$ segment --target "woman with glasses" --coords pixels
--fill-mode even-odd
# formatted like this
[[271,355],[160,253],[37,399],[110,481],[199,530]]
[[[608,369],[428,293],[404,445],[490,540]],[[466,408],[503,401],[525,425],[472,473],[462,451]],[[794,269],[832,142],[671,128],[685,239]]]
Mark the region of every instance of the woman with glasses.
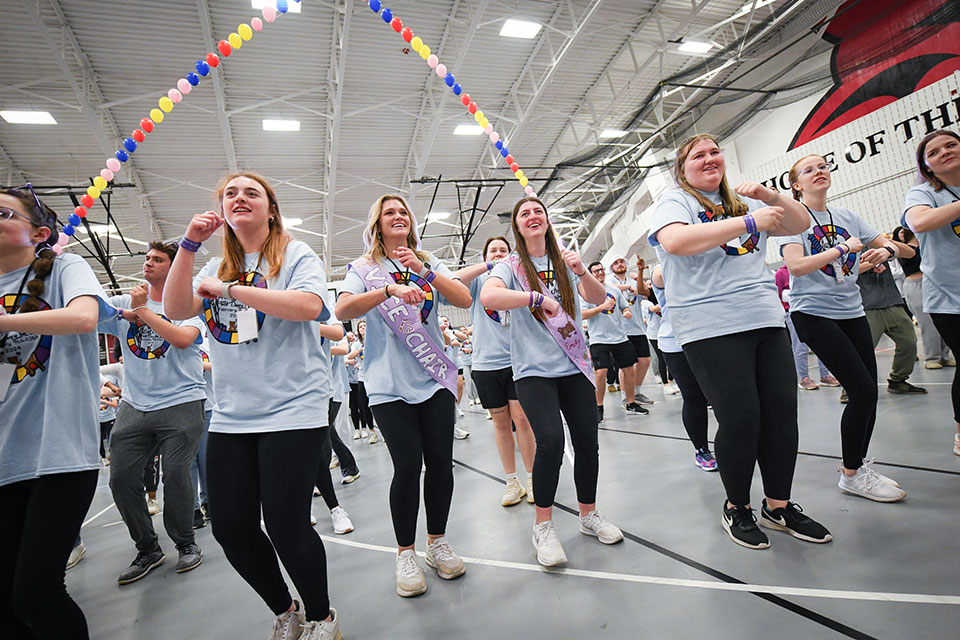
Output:
[[760,524],[810,542],[829,542],[831,535],[790,500],[798,443],[796,380],[790,343],[774,280],[764,261],[768,237],[800,233],[809,226],[810,217],[802,205],[756,183],[742,183],[734,190],[727,184],[723,154],[714,137],[703,133],[687,139],[677,149],[674,170],[678,187],[663,194],[656,202],[649,236],[651,245],[663,247],[662,266],[674,334],[718,420],[715,452],[727,497],[722,508],[721,525],[736,544],[753,549],[769,548],[769,539],[758,529],[751,505],[750,490],[755,466],[759,464],[765,496],[760,513]]
[[40,202],[30,189],[0,190],[0,331],[0,511],[4,520],[0,532],[0,622],[5,638],[89,638],[85,616],[66,591],[64,580],[65,567],[95,492],[100,464],[97,406],[99,399],[99,350],[96,329],[100,313],[98,298],[106,298],[91,268],[79,255],[55,253],[57,221],[55,212]]
[[799,159],[788,172],[793,195],[809,213],[810,223],[802,233],[778,239],[781,253],[792,277],[790,316],[800,341],[808,345],[833,374],[847,392],[849,400],[840,419],[842,455],[838,485],[842,491],[879,502],[897,502],[907,495],[896,482],[876,472],[865,459],[876,420],[877,400],[877,368],[870,328],[864,311],[857,280],[860,268],[872,268],[900,255],[898,248],[856,213],[843,207],[826,204],[833,165],[817,154]]

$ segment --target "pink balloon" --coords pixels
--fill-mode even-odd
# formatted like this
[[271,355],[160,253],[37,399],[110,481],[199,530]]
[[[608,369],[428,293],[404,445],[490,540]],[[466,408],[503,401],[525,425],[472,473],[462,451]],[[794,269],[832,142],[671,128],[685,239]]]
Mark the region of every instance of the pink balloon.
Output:
[[61,232],[58,237],[57,242],[57,246],[64,246],[69,243],[71,237]]
[[440,63],[436,67],[435,71],[439,77],[444,78],[447,72],[447,68],[444,64]]
[[109,169],[105,169],[101,170],[100,175],[102,177],[109,183],[114,177],[114,172]]
[[532,186],[529,185],[525,187],[524,191],[526,195],[534,195],[534,191]]
[[170,100],[176,104],[181,102],[183,97],[181,93],[176,89],[170,89],[167,94]]
[[115,173],[120,171],[121,167],[120,161],[115,158],[108,158],[106,161],[106,167]]
[[432,68],[436,68],[439,63],[438,57],[434,54],[430,54],[430,55],[427,59],[427,61],[428,65]]
[[493,131],[493,127],[492,124],[488,124],[484,131],[488,136],[492,136]]
[[263,26],[262,20],[258,17],[253,17],[250,22],[252,29],[258,32],[262,30]]
[[192,89],[192,86],[186,79],[182,78],[177,81],[177,87],[182,94],[185,95],[189,94]]
[[275,7],[269,6],[265,6],[262,10],[262,15],[266,21],[272,23],[276,19],[277,15],[277,11]]
[[493,132],[489,134],[490,139],[492,143],[497,144],[495,143],[499,141],[499,136],[498,132],[494,131]]
[[51,247],[51,249],[57,256],[62,255],[63,251],[63,246],[56,244]]

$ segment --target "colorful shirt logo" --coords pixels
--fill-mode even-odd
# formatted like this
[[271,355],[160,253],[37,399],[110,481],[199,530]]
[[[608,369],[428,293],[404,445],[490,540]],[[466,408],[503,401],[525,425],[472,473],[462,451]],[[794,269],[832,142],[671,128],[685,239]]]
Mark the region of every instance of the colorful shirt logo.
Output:
[[[811,247],[811,254],[814,255],[833,248],[840,242],[837,238],[849,239],[850,235],[848,231],[841,227],[829,224],[825,225],[816,224],[807,237]],[[843,275],[848,275],[852,273],[857,256],[853,251],[845,255],[845,260],[841,266]],[[834,261],[820,268],[822,272],[831,277],[836,277]]]
[[[538,271],[538,276],[542,283],[545,284],[547,288],[559,304],[561,301],[560,293],[555,281],[555,275],[552,269],[542,271]],[[535,308],[529,308],[531,313],[535,313]]]
[[[49,336],[15,332],[8,332],[0,350],[0,362],[16,365],[11,384],[16,384],[28,377],[34,376],[39,372],[46,370],[46,366],[50,358],[53,337]],[[30,296],[26,294],[21,294],[18,301],[16,294],[9,294],[2,297],[2,304],[7,312],[11,313],[27,300]],[[47,302],[40,298],[41,305],[38,310],[46,310],[51,308]]]
[[[218,298],[214,300],[205,299],[203,299],[204,312],[203,316],[211,337],[222,344],[239,344],[237,320],[238,313],[248,308],[245,304],[233,299]],[[267,289],[267,280],[263,275],[255,271],[243,273],[238,283],[243,286],[252,286],[263,289]],[[262,329],[265,316],[264,312],[256,311],[258,331]]]
[[[726,254],[732,256],[742,256],[758,250],[758,246],[760,238],[760,233],[756,232],[747,236],[746,240],[741,241],[740,246],[724,244],[719,246]],[[729,217],[725,213],[722,205],[716,205],[716,210],[712,212],[704,210],[701,210],[698,214],[699,219],[704,223],[725,219]]]
[[[611,308],[603,311],[600,313],[607,315],[611,315],[615,312],[616,308],[616,304]],[[616,300],[614,296],[609,292],[607,292],[606,297],[610,299]]]
[[[170,343],[164,339],[149,326],[139,322],[134,322],[129,324],[126,341],[131,353],[139,358],[148,360],[162,358],[170,347]],[[165,315],[160,314],[161,319],[168,320]]]
[[420,311],[421,322],[426,324],[429,316],[435,304],[435,295],[431,285],[425,279],[418,275],[407,272],[393,272],[391,274],[395,282],[399,284],[411,286],[416,285],[423,291],[425,298],[422,304]]

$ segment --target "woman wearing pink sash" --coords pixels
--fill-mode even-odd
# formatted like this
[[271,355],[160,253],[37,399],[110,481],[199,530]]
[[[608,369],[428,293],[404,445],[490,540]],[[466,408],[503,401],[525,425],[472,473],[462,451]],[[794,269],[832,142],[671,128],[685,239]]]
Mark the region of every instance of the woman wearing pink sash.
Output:
[[536,454],[533,468],[536,514],[532,540],[540,563],[547,567],[565,564],[567,559],[552,521],[552,512],[564,450],[562,413],[567,423],[575,453],[574,476],[579,506],[581,533],[597,537],[603,544],[613,544],[623,539],[623,533],[596,510],[596,491],[598,471],[598,417],[595,409],[593,373],[585,341],[579,328],[582,322],[576,295],[593,304],[601,304],[606,298],[605,289],[585,268],[576,252],[560,249],[544,205],[537,197],[524,197],[517,202],[512,212],[512,226],[517,246],[509,258],[496,264],[481,292],[481,302],[486,308],[509,312],[511,361],[518,398],[536,436]]
[[417,563],[414,547],[419,506],[421,465],[425,466],[423,491],[427,523],[426,562],[444,579],[453,579],[465,573],[464,563],[446,541],[445,532],[453,489],[452,456],[457,368],[444,354],[438,311],[440,300],[465,309],[472,303],[468,289],[446,267],[420,248],[415,218],[400,195],[383,195],[372,205],[364,235],[366,253],[350,266],[336,305],[336,316],[343,321],[364,316],[367,324],[364,352],[365,385],[373,414],[389,449],[394,468],[390,494],[391,513],[398,544],[396,564],[397,594],[405,598],[426,592],[425,572]]

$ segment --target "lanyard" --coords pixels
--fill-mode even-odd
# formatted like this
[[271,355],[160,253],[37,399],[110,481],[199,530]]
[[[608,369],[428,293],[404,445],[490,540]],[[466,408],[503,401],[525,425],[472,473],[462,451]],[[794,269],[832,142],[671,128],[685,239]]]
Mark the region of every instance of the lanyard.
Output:
[[830,226],[833,231],[831,235],[828,235],[826,231],[813,212],[805,203],[804,206],[813,219],[817,227],[819,227],[825,238],[827,240],[828,248],[833,248],[837,243],[837,233],[832,214],[829,210],[829,208],[825,206],[827,214],[828,212]]

